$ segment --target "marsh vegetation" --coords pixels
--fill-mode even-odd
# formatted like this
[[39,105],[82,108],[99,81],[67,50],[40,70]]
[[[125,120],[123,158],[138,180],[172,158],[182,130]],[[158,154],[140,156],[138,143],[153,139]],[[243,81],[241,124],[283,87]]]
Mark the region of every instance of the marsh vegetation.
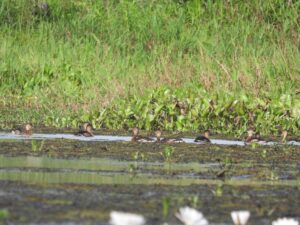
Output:
[[247,125],[254,123],[258,130],[265,134],[274,133],[280,127],[296,132],[299,128],[300,103],[299,94],[299,66],[300,62],[299,47],[299,2],[282,0],[241,2],[237,1],[182,1],[178,0],[148,1],[69,1],[51,0],[43,3],[31,0],[12,1],[4,0],[0,2],[0,106],[1,110],[0,119],[2,129],[16,123],[30,122],[49,126],[74,127],[81,121],[91,121],[96,128],[112,128],[117,129],[138,126],[143,129],[153,129],[158,126],[168,130],[193,130],[210,128],[224,133],[239,134],[245,131]]

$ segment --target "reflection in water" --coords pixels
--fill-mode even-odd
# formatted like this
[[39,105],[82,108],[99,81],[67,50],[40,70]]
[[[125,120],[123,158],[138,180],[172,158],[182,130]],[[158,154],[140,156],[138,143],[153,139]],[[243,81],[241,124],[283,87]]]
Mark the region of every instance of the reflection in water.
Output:
[[[198,163],[156,163],[128,161],[121,161],[110,159],[98,159],[94,158],[90,159],[56,159],[44,157],[12,157],[0,156],[0,180],[6,180],[23,181],[33,183],[67,183],[90,184],[156,184],[186,186],[193,184],[216,184],[225,183],[229,185],[254,185],[273,184],[286,186],[292,186],[300,184],[298,179],[286,179],[287,174],[291,174],[295,177],[299,177],[299,166],[295,165],[283,165],[275,170],[274,167],[266,164],[258,164],[254,167],[264,172],[258,175],[257,170],[253,171],[254,164],[240,164],[234,165],[230,172],[230,176],[225,179],[219,180],[216,175],[219,170],[219,164],[213,163],[202,164]],[[276,179],[270,175],[277,174]],[[130,170],[133,164],[134,169]],[[282,174],[286,176],[278,176]]]
[[150,162],[122,161],[113,159],[105,158],[74,159],[59,159],[44,157],[34,157],[30,156],[22,157],[9,157],[0,155],[0,165],[3,169],[4,167],[25,168],[36,168],[59,169],[88,170],[101,171],[127,171],[130,165],[134,165],[149,170],[162,170],[169,171],[167,170],[178,171],[188,171],[203,172],[213,168],[217,168],[219,165],[219,163],[195,163],[197,162],[189,163],[170,163]]
[[5,173],[0,172],[0,180],[20,181],[32,183],[58,183],[65,184],[69,183],[76,184],[95,184],[102,185],[107,184],[144,185],[164,185],[187,186],[195,184],[198,185],[217,185],[223,183],[227,185],[240,186],[253,186],[270,185],[289,186],[298,187],[300,180],[268,181],[239,180],[234,179],[225,181],[214,179],[216,180],[211,179],[175,178],[166,178],[158,176],[148,175],[149,176],[134,174],[136,175],[127,174],[123,174],[103,173],[99,174],[95,173],[88,173],[66,172],[63,173],[59,172],[48,172],[16,171],[6,171]]
[[220,163],[171,163],[128,161],[122,161],[105,158],[73,159],[59,159],[44,157],[9,157],[0,155],[0,201],[2,205],[8,205],[15,216],[12,218],[12,222],[18,224],[18,218],[22,218],[22,224],[31,224],[39,218],[40,224],[65,224],[65,221],[82,221],[91,224],[107,224],[107,216],[110,210],[125,210],[131,212],[137,212],[147,216],[147,221],[150,217],[149,224],[159,225],[166,221],[170,224],[179,224],[173,220],[175,211],[186,204],[205,211],[211,221],[223,222],[213,224],[231,224],[227,219],[230,211],[246,207],[257,216],[252,219],[252,224],[271,224],[266,214],[271,210],[268,206],[274,206],[275,213],[294,215],[298,208],[300,167],[298,163],[283,164],[261,163],[231,163],[231,167],[226,167],[226,174],[219,179],[217,175],[222,168]]

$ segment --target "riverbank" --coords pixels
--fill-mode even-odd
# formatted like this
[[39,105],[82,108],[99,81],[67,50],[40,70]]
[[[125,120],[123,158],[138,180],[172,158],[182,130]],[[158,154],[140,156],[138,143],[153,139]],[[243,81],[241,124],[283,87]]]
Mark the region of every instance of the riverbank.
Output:
[[49,0],[47,4],[48,8],[34,5],[33,1],[3,1],[1,6],[0,39],[0,128],[7,128],[27,122],[39,125],[62,127],[77,127],[81,121],[91,121],[96,128],[126,129],[135,126],[148,130],[152,130],[158,127],[168,130],[201,130],[210,129],[218,133],[241,135],[250,126],[254,126],[256,130],[264,135],[276,134],[286,128],[292,133],[299,134],[300,98],[298,92],[300,55],[299,50],[299,25],[298,4],[284,1],[271,1],[244,3],[200,1],[128,1],[96,3],[76,0],[69,2],[54,0]]

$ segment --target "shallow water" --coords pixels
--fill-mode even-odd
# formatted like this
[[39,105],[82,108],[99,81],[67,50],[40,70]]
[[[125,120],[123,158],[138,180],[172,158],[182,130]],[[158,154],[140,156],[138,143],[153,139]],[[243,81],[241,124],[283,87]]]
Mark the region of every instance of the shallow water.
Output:
[[[107,224],[110,210],[116,210],[134,212],[145,215],[149,224],[161,224],[165,222],[172,224],[180,224],[174,215],[178,208],[187,205],[194,207],[202,211],[212,224],[231,224],[230,211],[240,209],[249,209],[252,214],[249,224],[271,224],[271,220],[283,216],[296,217],[300,215],[299,201],[300,197],[300,147],[291,145],[259,146],[255,148],[248,146],[195,145],[191,143],[168,145],[153,143],[135,143],[127,142],[130,137],[116,137],[115,141],[107,141],[107,136],[98,136],[94,139],[87,141],[63,139],[58,137],[47,139],[38,135],[31,138],[22,137],[18,140],[3,138],[0,143],[0,209],[6,208],[9,212],[9,217],[3,220],[4,223],[20,224]],[[175,151],[168,160],[163,156],[165,149],[170,147]]]
[[[0,156],[0,180],[19,180],[28,182],[51,183],[102,184],[161,184],[174,185],[209,184],[217,184],[221,182],[217,175],[222,169],[219,163],[168,163],[150,162],[122,161],[105,158],[99,159],[95,158],[87,159],[54,159],[46,157],[12,157]],[[300,181],[300,165],[295,164],[285,165],[286,164],[273,166],[266,164],[249,164],[245,163],[243,164],[231,165],[231,168],[226,169],[226,184],[231,185],[240,185],[253,184],[257,185],[268,184],[287,186],[299,185]],[[273,173],[276,174],[276,178],[266,178]]]
[[[84,141],[130,141],[132,136],[105,135],[96,135],[92,137],[77,136],[73,134],[63,134],[57,133],[53,134],[49,133],[50,134],[42,133],[36,133],[31,136],[13,135],[15,134],[10,133],[6,133],[2,132],[1,134],[0,132],[0,139],[4,139],[23,140],[23,139],[27,140],[31,140],[32,139],[34,140],[61,139],[77,140]],[[245,146],[245,143],[242,141],[229,140],[221,139],[211,139],[211,144],[226,145],[234,145]],[[194,139],[190,138],[183,138],[184,142],[191,144],[200,144],[194,142]],[[260,145],[275,145],[280,143],[278,143],[273,141],[270,141],[266,142],[260,143]],[[295,145],[300,146],[300,142],[296,141],[289,141],[285,144]],[[155,139],[154,137],[151,138]]]

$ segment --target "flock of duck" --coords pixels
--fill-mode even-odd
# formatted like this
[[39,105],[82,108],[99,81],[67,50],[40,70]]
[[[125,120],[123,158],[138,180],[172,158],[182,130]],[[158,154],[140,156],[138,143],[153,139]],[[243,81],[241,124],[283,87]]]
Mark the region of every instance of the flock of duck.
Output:
[[[209,225],[208,221],[201,212],[193,208],[187,206],[179,209],[179,211],[174,215],[185,225]],[[146,220],[143,215],[114,211],[110,212],[110,220],[109,225],[146,225]],[[246,225],[250,217],[250,211],[244,210],[239,211],[231,211],[231,217],[234,225]],[[272,222],[272,225],[299,225],[299,222],[293,218],[280,218]],[[162,225],[169,225],[167,222]]]
[[[162,133],[160,129],[156,130],[155,133],[156,139],[150,137],[139,135],[139,128],[136,127],[132,129],[132,136],[131,141],[136,142],[147,142],[170,143],[182,143],[185,141],[181,138],[176,137],[174,138],[162,138]],[[245,144],[257,143],[260,144],[267,143],[260,137],[259,133],[256,133],[254,129],[250,128],[247,132],[247,136],[244,140]],[[79,126],[79,131],[73,134],[77,136],[92,137],[94,136],[93,131],[93,127],[91,123],[85,122]],[[28,123],[23,128],[14,130],[11,132],[16,135],[21,135],[28,136],[32,135],[32,130],[33,126],[32,125]],[[201,135],[197,136],[194,140],[194,142],[203,143],[209,143],[211,142],[209,136],[210,136],[210,132],[209,130],[205,130],[203,135]],[[282,138],[281,142],[285,144],[288,133],[286,130],[283,130],[281,134]]]

